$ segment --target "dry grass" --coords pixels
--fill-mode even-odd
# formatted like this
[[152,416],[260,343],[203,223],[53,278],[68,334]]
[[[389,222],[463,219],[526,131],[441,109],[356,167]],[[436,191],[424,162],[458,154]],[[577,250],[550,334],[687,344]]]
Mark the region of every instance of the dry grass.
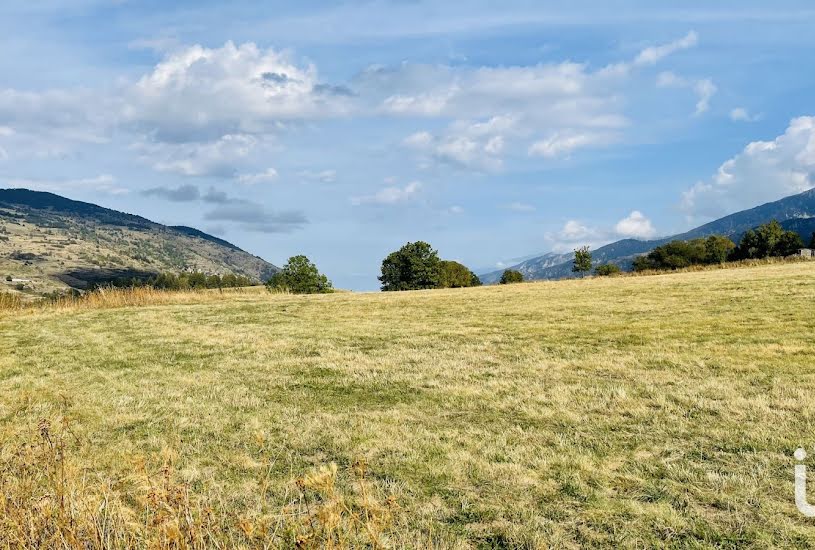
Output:
[[202,294],[136,308],[50,308],[0,317],[0,451],[6,524],[0,522],[0,547],[64,546],[48,518],[57,518],[90,546],[183,547],[190,539],[206,546],[242,547],[312,546],[471,547],[799,547],[815,545],[815,524],[795,511],[792,487],[793,449],[813,446],[815,376],[811,376],[815,345],[815,262],[646,277],[630,277],[393,294],[274,295],[254,290],[226,298]]
[[264,291],[266,287],[253,287],[175,291],[160,290],[148,287],[137,287],[133,288],[103,288],[77,295],[66,294],[54,299],[44,298],[37,300],[23,300],[19,295],[0,293],[0,316],[4,311],[9,312],[34,314],[45,311],[72,311],[167,305],[200,304],[222,301],[233,302],[243,296],[255,296]]
[[6,292],[0,291],[0,312],[5,311],[20,311],[23,307],[23,301],[19,295]]
[[[285,546],[301,548],[334,548],[361,547],[384,548],[401,511],[393,495],[383,498],[366,478],[365,460],[356,461],[341,484],[337,465],[332,463],[293,481],[286,505],[279,509],[265,507],[242,516],[223,508],[217,500],[193,493],[189,484],[179,479],[174,465],[175,453],[166,449],[160,454],[163,462],[158,471],[150,472],[145,459],[133,459],[131,474],[114,484],[90,479],[72,458],[72,450],[82,445],[81,438],[71,430],[69,417],[63,411],[56,426],[46,418],[39,421],[35,437],[4,440],[0,465],[0,543],[9,548],[199,548],[248,546],[255,547]],[[257,490],[262,495],[267,489],[268,480],[259,475]],[[127,500],[122,498],[125,487]]]

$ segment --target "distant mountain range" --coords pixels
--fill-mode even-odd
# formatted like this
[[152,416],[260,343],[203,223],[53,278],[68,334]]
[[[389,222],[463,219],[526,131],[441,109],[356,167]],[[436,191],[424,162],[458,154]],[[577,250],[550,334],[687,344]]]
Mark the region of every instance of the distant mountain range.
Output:
[[231,274],[247,276],[260,282],[267,279],[280,269],[266,261],[246,252],[226,241],[190,227],[162,225],[141,217],[66,198],[55,194],[21,189],[0,189],[0,291],[21,288],[25,292],[42,293],[69,287],[83,289],[92,283],[121,278],[147,278],[160,272],[200,271],[209,274]]
[[[625,269],[629,269],[634,258],[672,240],[687,240],[717,234],[728,236],[737,243],[746,231],[774,219],[778,220],[787,229],[798,232],[807,244],[815,230],[815,189],[720,218],[684,233],[654,240],[623,239],[591,251],[595,264],[614,263]],[[565,254],[551,253],[526,260],[510,267],[521,272],[526,279],[557,279],[574,276],[571,270],[574,254],[570,252]],[[504,269],[480,275],[482,282],[489,284],[498,282]]]

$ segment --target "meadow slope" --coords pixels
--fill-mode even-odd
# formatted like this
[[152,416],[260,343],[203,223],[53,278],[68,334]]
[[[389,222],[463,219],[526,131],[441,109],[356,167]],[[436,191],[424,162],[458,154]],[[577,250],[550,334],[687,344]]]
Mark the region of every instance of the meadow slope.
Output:
[[[397,546],[477,547],[606,546],[813,546],[815,521],[797,514],[793,499],[793,450],[815,444],[815,262],[811,263],[655,276],[549,282],[497,287],[384,294],[271,295],[262,291],[203,296],[198,301],[142,307],[0,313],[0,473],[6,518],[0,520],[0,548],[34,540],[19,524],[44,513],[94,525],[74,527],[73,535],[49,533],[48,543],[82,535],[109,547],[123,544],[285,546],[317,544],[339,519],[320,516],[321,527],[292,525],[326,502],[336,493],[357,501],[375,498],[390,511],[367,539]],[[184,533],[181,505],[157,512],[171,485],[183,496],[173,501],[210,518],[198,524],[200,540]],[[333,463],[338,466],[335,487],[309,497],[306,492],[323,481],[301,477]],[[358,466],[365,460],[368,489],[360,489]],[[364,503],[355,509],[369,520]]]

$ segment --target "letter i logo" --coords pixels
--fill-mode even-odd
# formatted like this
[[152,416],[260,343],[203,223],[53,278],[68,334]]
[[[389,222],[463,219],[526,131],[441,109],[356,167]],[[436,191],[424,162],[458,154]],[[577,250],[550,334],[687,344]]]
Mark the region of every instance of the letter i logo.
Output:
[[[807,481],[806,466],[803,464],[795,464],[795,486],[794,484],[796,506],[801,513],[807,517],[815,517],[815,507],[807,502],[806,489]],[[794,453],[795,458],[798,462],[802,462],[806,459],[807,455],[803,448],[798,448]]]

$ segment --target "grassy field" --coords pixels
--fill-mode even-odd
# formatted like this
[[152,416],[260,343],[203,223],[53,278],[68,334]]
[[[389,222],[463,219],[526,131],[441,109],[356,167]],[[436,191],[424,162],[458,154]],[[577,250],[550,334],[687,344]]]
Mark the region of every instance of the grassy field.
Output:
[[815,545],[815,521],[797,514],[793,498],[793,450],[815,446],[815,262],[662,276],[564,281],[484,288],[387,294],[271,295],[262,291],[185,297],[176,304],[120,308],[61,308],[0,314],[0,547],[36,546],[279,547],[339,546],[444,547],[803,547]]

